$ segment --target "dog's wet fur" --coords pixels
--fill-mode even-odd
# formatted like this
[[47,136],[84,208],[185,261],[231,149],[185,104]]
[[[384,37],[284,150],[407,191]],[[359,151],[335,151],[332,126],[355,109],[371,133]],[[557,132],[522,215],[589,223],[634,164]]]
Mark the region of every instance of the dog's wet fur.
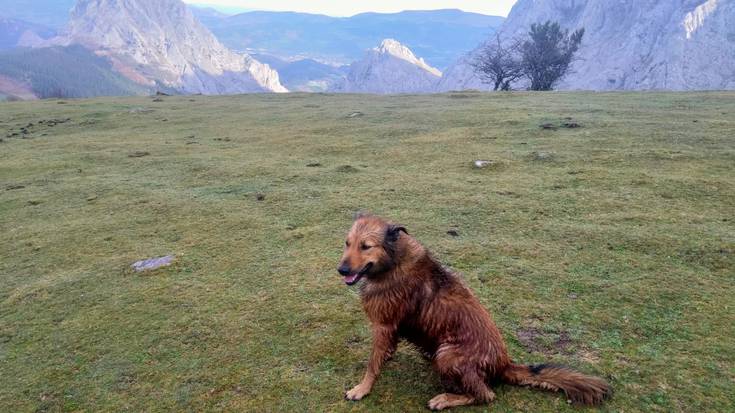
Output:
[[464,405],[489,403],[496,397],[489,384],[501,382],[563,392],[571,402],[586,405],[597,405],[611,394],[610,386],[602,379],[586,375],[565,367],[543,364],[533,366],[516,364],[511,361],[501,334],[488,312],[458,276],[441,265],[404,227],[393,224],[379,217],[363,213],[357,216],[346,238],[343,256],[338,268],[346,284],[353,285],[363,280],[360,289],[363,308],[370,322],[373,339],[371,354],[363,381],[345,394],[348,400],[360,400],[369,393],[383,365],[392,355],[400,339],[405,339],[414,345],[432,362],[448,392],[438,395],[429,401],[429,408],[436,410]]

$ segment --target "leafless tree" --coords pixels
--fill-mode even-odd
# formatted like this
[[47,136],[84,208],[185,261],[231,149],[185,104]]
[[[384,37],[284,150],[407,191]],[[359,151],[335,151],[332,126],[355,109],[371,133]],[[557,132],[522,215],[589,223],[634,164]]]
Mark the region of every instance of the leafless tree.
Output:
[[483,45],[479,52],[475,56],[470,63],[483,82],[487,84],[493,85],[493,90],[510,90],[511,84],[523,76],[523,72],[518,50],[519,43],[514,41],[511,42],[506,45],[501,40],[500,36],[496,34],[495,38]]

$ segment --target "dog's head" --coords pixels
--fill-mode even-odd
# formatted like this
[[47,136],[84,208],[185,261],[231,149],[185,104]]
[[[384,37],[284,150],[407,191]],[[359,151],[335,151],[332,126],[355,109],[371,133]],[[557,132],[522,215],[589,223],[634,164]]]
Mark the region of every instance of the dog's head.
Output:
[[371,279],[377,279],[395,267],[397,247],[402,233],[407,234],[405,228],[388,222],[378,217],[367,214],[358,214],[346,238],[344,246],[344,252],[339,265],[338,270],[347,285],[354,285],[364,277]]

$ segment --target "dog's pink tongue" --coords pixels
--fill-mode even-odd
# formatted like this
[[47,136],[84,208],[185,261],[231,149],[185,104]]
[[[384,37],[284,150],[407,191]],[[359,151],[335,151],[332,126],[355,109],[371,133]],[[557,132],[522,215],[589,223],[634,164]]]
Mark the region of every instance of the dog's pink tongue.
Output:
[[354,274],[352,275],[351,275],[344,277],[344,281],[347,285],[348,284],[354,283],[358,276],[358,274]]

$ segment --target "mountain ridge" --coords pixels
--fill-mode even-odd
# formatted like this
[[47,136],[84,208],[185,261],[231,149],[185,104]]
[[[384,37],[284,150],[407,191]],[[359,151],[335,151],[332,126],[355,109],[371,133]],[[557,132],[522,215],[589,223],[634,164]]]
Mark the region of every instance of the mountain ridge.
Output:
[[336,92],[349,93],[375,93],[379,94],[400,93],[424,93],[432,91],[442,74],[439,70],[430,66],[421,58],[416,57],[410,49],[393,39],[384,39],[378,46],[366,51],[362,59],[351,64],[347,75],[343,82],[332,89]]
[[192,8],[206,26],[230,49],[252,53],[266,53],[287,59],[296,57],[309,58],[333,65],[348,64],[363,57],[364,51],[386,38],[395,38],[423,57],[430,65],[440,68],[446,67],[492,33],[505,18],[465,12],[454,9],[447,9],[423,11],[405,11],[397,13],[362,13],[349,17],[332,17],[327,15],[291,12],[253,11],[222,18],[213,18],[210,13],[205,13]]

